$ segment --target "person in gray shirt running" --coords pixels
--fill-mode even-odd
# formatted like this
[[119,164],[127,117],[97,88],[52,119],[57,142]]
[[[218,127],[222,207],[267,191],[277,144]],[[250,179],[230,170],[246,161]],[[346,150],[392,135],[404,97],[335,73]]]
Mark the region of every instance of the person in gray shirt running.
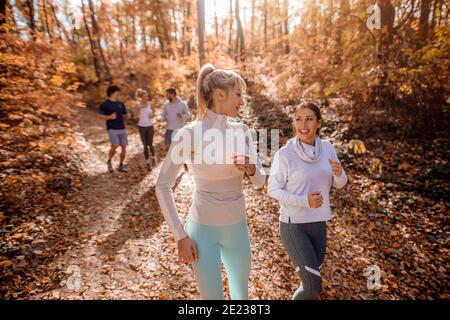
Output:
[[171,87],[166,90],[166,94],[169,101],[166,105],[165,103],[161,116],[166,122],[165,143],[167,150],[172,142],[172,136],[175,130],[182,128],[190,117],[188,108],[187,103],[177,97],[177,93],[175,88]]

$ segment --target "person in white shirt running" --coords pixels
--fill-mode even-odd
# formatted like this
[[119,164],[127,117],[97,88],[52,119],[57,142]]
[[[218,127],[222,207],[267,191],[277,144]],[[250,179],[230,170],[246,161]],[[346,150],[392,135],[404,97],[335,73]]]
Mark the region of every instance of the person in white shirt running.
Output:
[[155,162],[155,151],[153,145],[154,128],[153,124],[153,116],[155,113],[154,107],[150,102],[148,98],[148,94],[146,90],[140,88],[136,90],[135,97],[136,102],[135,104],[139,117],[138,125],[140,137],[144,148],[144,157],[149,170]]
[[319,135],[322,124],[322,118],[319,107],[314,102],[303,102],[294,112],[293,126],[296,137],[288,141],[286,145],[275,153],[268,184],[268,195],[278,200],[280,204],[280,232],[282,241],[302,280],[302,284],[293,295],[294,300],[307,300],[317,298],[322,288],[322,280],[320,272],[325,256],[326,246],[326,222],[332,218],[329,197],[330,187],[341,188],[347,183],[347,176],[341,165],[334,148],[329,141],[320,139]]
[[[244,104],[243,93],[246,87],[244,80],[235,72],[214,68],[210,63],[201,68],[197,82],[197,119],[179,130],[175,135],[158,177],[155,190],[162,212],[170,230],[177,240],[179,261],[192,265],[202,299],[224,300],[224,293],[222,285],[221,267],[223,263],[228,276],[231,299],[248,299],[248,285],[250,270],[251,255],[249,235],[247,224],[245,202],[243,191],[243,178],[246,174],[255,185],[262,186],[265,182],[264,170],[258,160],[252,137],[247,126],[241,123],[232,121],[227,117],[235,117]],[[195,184],[193,200],[185,226],[181,223],[173,197],[172,188],[183,163],[187,163],[190,167]]]

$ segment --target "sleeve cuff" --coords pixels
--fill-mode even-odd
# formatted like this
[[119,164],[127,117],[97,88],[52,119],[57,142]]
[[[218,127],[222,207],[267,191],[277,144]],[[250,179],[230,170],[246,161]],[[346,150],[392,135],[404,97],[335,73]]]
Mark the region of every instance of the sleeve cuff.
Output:
[[310,208],[308,199],[308,195],[302,195],[298,197],[298,205],[302,207]]
[[178,241],[188,236],[188,235],[181,227],[181,229],[174,232],[174,234],[176,241]]
[[259,170],[264,170],[256,166],[254,174],[250,176],[249,174],[249,177],[252,183],[257,186],[261,187],[265,184],[266,180],[266,175],[262,172]]
[[342,187],[346,184],[348,179],[346,174],[344,170],[343,169],[341,176],[337,176],[333,175],[333,180],[334,178],[335,182],[338,187]]

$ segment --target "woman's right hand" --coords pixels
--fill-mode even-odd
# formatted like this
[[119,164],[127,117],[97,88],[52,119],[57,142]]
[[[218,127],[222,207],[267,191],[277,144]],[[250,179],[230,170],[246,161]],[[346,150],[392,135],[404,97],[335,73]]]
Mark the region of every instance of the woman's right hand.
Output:
[[323,202],[323,197],[320,192],[309,192],[308,195],[308,200],[310,208],[318,208],[322,206]]
[[198,260],[198,255],[196,247],[194,242],[190,237],[186,237],[178,241],[178,250],[179,262],[184,263],[191,263],[197,260]]

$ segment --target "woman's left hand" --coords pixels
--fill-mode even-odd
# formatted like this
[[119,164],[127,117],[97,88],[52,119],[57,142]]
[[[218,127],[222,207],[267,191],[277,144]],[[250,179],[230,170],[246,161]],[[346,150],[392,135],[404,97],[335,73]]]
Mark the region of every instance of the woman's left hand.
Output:
[[342,171],[343,171],[342,167],[339,161],[329,159],[329,162],[331,166],[333,174],[334,175],[338,177],[342,175]]
[[251,176],[255,174],[256,170],[256,168],[255,164],[250,164],[250,158],[247,154],[234,153],[232,156],[233,162],[237,169],[241,171],[244,171],[246,174]]

